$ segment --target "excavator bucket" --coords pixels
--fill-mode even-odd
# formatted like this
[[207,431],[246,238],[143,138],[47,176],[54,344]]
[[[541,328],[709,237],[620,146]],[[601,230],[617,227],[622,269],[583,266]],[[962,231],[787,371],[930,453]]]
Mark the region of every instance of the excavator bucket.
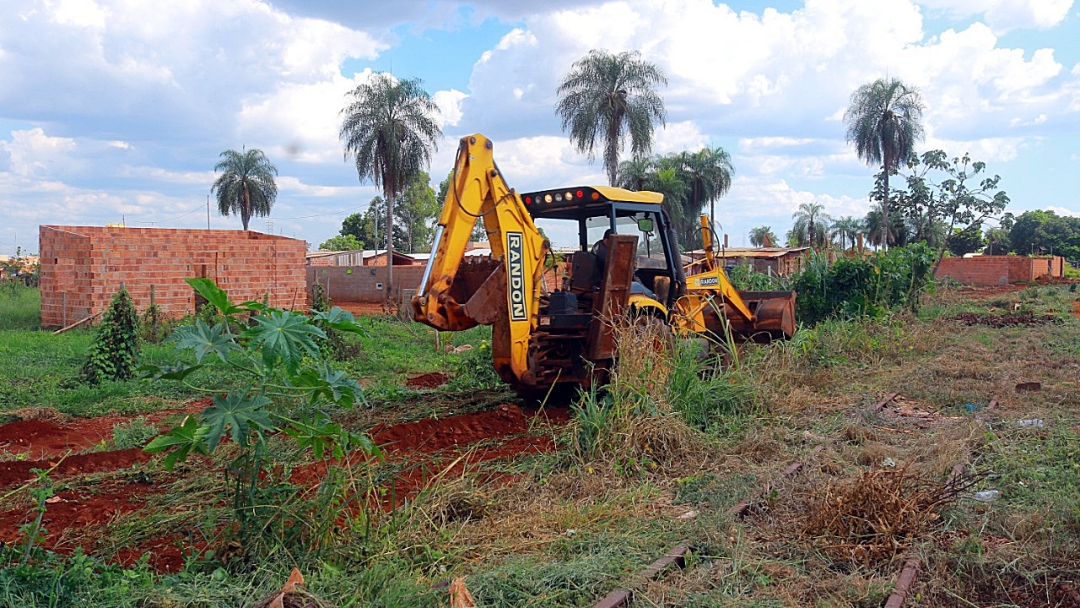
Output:
[[753,320],[748,320],[738,313],[729,305],[725,305],[725,311],[732,333],[737,340],[765,342],[770,340],[790,338],[795,332],[795,291],[764,291],[760,292],[740,291],[739,295],[753,314]]

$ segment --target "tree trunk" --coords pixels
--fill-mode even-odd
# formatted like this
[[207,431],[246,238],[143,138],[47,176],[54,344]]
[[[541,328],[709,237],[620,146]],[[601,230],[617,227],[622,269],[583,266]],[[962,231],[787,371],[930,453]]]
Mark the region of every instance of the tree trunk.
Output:
[[884,237],[884,248],[888,252],[889,244],[890,227],[889,218],[889,176],[891,164],[891,155],[887,149],[884,155],[884,188],[882,208],[883,227]]
[[386,193],[387,197],[387,213],[386,232],[387,246],[386,250],[387,258],[387,280],[385,296],[385,300],[389,303],[392,297],[393,281],[393,209],[396,197],[396,192],[389,188]]
[[609,180],[609,185],[613,187],[617,186],[618,151],[619,139],[618,135],[619,131],[618,127],[618,123],[621,117],[616,114],[612,119],[608,126],[605,156],[605,163]]
[[251,214],[250,211],[250,195],[246,181],[243,184],[243,201],[241,209],[241,218],[244,231],[247,231]]

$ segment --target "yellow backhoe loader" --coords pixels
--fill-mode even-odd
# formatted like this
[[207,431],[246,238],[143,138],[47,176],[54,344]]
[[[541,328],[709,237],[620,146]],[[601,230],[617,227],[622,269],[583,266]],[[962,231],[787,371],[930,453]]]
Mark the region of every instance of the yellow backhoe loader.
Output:
[[[620,323],[636,320],[667,323],[676,333],[723,336],[727,330],[741,340],[791,337],[795,330],[793,292],[737,292],[712,254],[711,232],[704,229],[705,250],[704,271],[687,277],[667,212],[661,208],[662,194],[599,186],[573,187],[519,194],[507,185],[492,156],[492,141],[477,134],[462,138],[436,232],[432,253],[412,305],[414,319],[440,330],[459,331],[479,325],[492,325],[492,361],[501,378],[522,393],[542,391],[561,383],[587,385],[611,366],[615,353],[615,329]],[[561,282],[549,287],[544,262],[553,261],[550,244],[533,222],[540,219],[565,221],[567,230],[577,233],[579,246],[565,265],[551,264],[550,274],[565,266]],[[481,218],[492,249],[489,257],[465,257],[466,246],[477,218]]]

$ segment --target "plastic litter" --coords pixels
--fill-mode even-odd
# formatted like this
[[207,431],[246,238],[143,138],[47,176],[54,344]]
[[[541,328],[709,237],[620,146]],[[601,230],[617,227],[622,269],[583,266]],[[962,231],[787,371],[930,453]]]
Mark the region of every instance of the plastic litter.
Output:
[[1000,490],[985,490],[974,493],[973,498],[976,500],[983,502],[987,502],[994,501],[1000,498],[1001,494]]
[[1031,419],[1021,420],[1017,421],[1018,426],[1025,427],[1043,428],[1045,424],[1044,420],[1036,418],[1037,419]]

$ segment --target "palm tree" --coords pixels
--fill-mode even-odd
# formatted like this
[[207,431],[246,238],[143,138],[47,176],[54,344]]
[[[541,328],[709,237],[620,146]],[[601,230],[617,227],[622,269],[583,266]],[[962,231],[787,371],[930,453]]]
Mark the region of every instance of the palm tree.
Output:
[[845,216],[835,220],[830,227],[834,238],[838,238],[840,249],[846,249],[849,242],[853,248],[857,240],[857,236],[863,229],[862,221],[852,216]]
[[665,112],[662,99],[655,89],[659,85],[667,85],[667,79],[657,67],[641,59],[638,51],[625,52],[614,55],[603,50],[594,50],[574,63],[571,70],[562,80],[557,89],[560,98],[556,106],[556,112],[561,118],[563,131],[569,129],[570,139],[578,151],[587,153],[590,160],[595,158],[594,150],[598,139],[603,140],[603,160],[610,184],[615,186],[617,179],[618,159],[625,137],[629,134],[632,155],[640,158],[651,151],[655,121],[665,124]]
[[261,150],[251,149],[242,153],[227,149],[218,156],[223,159],[215,166],[215,172],[223,172],[213,183],[211,192],[216,194],[219,212],[226,217],[231,213],[240,215],[244,231],[248,230],[250,218],[254,215],[263,217],[268,216],[277,195],[277,186],[274,178],[277,174],[277,169],[269,161]]
[[795,221],[791,233],[794,241],[798,246],[823,247],[826,240],[826,228],[830,218],[822,212],[824,208],[822,204],[812,202],[800,204],[798,211],[792,216]]
[[393,221],[395,200],[410,181],[429,165],[432,153],[442,135],[441,128],[433,117],[438,108],[424,89],[419,79],[395,80],[390,74],[378,73],[349,93],[353,100],[342,111],[344,118],[339,131],[340,138],[344,141],[345,157],[353,156],[360,181],[369,180],[382,189],[386,200],[387,283],[386,298],[391,299],[393,286]]
[[770,226],[759,226],[750,231],[749,236],[751,245],[758,247],[766,246],[766,241],[769,246],[777,246],[778,239],[772,230]]
[[689,204],[689,188],[684,175],[676,166],[671,166],[662,160],[650,177],[650,181],[646,185],[648,190],[658,192],[664,195],[662,206],[669,212],[679,243],[685,248],[692,249],[697,223]]
[[902,246],[908,243],[910,239],[911,230],[908,224],[902,216],[893,215],[889,218],[888,229],[885,228],[884,215],[882,209],[878,206],[867,213],[863,223],[867,241],[877,247]]
[[645,189],[656,169],[655,160],[650,157],[640,157],[618,163],[617,180],[614,185],[633,191],[639,191]]
[[914,144],[924,136],[921,122],[923,106],[918,90],[892,78],[877,80],[859,87],[852,95],[850,105],[844,116],[847,126],[847,142],[855,144],[858,157],[873,166],[881,165],[884,173],[884,184],[882,210],[885,235],[884,242],[889,242],[889,175],[896,170],[898,163],[914,153]]
[[731,162],[730,155],[719,146],[715,148],[705,148],[695,153],[682,152],[680,159],[688,176],[691,199],[698,204],[698,210],[707,201],[710,205],[710,219],[715,220],[715,202],[730,190],[734,168]]

